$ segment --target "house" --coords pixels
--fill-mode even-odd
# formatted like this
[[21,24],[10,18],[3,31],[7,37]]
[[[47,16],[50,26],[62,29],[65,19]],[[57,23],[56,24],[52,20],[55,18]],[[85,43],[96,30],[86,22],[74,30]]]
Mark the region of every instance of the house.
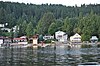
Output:
[[25,38],[14,38],[13,41],[13,43],[22,44],[28,44],[27,39]]
[[62,31],[59,31],[55,32],[55,38],[60,42],[66,42],[68,37],[66,33]]
[[33,44],[38,44],[38,35],[34,35],[33,38]]
[[91,42],[94,43],[98,41],[98,40],[97,36],[92,36],[90,39]]
[[50,39],[54,39],[54,36],[46,35],[42,37],[44,38],[42,39],[46,40]]
[[12,43],[11,38],[7,37],[0,37],[0,46],[10,46],[10,43]]
[[10,32],[12,30],[8,28],[1,28],[2,31],[6,32]]
[[0,48],[3,43],[3,37],[0,37]]
[[4,27],[4,24],[0,24],[0,27]]
[[70,41],[73,43],[81,43],[81,37],[77,32],[76,34],[70,37]]

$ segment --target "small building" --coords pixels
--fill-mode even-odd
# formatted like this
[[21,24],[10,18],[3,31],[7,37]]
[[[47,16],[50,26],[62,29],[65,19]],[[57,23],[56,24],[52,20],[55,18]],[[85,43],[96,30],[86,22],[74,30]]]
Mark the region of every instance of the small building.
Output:
[[56,33],[55,31],[55,38],[60,42],[66,42],[68,37],[68,36],[65,32],[61,31],[57,31]]
[[91,42],[94,43],[98,41],[98,40],[97,36],[92,36],[90,39]]
[[3,37],[0,37],[0,48],[2,43],[3,45]]
[[7,37],[0,37],[0,46],[10,46],[10,43],[12,43],[11,38]]
[[38,35],[34,35],[33,38],[33,45],[36,44],[34,45],[38,44]]
[[6,32],[10,32],[12,30],[8,28],[1,28],[2,31]]
[[0,24],[0,27],[4,27],[4,24]]
[[46,35],[42,37],[44,38],[42,39],[46,40],[50,39],[54,39],[54,36]]
[[13,43],[24,44],[28,44],[27,39],[25,38],[14,38],[13,41]]
[[77,32],[76,34],[70,37],[70,41],[73,43],[81,43],[81,37]]

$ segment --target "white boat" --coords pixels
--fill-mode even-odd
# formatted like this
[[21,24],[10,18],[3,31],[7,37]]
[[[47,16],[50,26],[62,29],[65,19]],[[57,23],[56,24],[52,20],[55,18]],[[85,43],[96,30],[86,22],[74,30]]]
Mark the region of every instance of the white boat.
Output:
[[100,66],[100,64],[97,62],[88,62],[84,63],[80,63],[78,66]]

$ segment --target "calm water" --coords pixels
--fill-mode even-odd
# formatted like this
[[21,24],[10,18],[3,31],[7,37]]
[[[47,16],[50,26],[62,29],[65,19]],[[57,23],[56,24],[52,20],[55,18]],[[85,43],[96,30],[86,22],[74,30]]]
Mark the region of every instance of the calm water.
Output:
[[74,49],[69,49],[65,46],[60,46],[62,47],[56,46],[56,48],[54,47],[48,46],[48,47],[36,49],[30,48],[0,48],[0,66],[77,66],[77,64],[82,62],[93,61],[93,62],[98,61],[99,63],[100,59],[100,49],[92,48],[83,49],[79,49],[73,48]]

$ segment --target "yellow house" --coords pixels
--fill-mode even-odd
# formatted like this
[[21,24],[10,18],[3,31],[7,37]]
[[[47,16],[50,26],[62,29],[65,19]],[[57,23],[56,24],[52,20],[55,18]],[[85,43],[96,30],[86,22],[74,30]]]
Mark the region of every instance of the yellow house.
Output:
[[70,41],[73,43],[81,43],[81,37],[77,32],[76,34],[70,37]]

